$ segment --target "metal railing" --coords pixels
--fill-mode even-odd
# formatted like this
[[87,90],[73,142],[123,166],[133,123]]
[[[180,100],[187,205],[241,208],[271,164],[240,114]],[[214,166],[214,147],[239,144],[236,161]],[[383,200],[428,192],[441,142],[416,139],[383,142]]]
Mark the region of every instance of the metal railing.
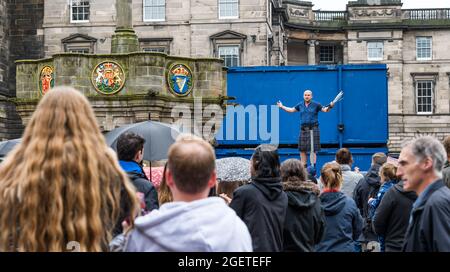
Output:
[[403,16],[404,19],[411,20],[440,20],[444,19],[445,20],[450,20],[450,8],[446,8],[444,9],[408,9],[402,10]]
[[313,11],[314,15],[314,20],[317,21],[338,21],[347,20],[347,12],[345,11]]

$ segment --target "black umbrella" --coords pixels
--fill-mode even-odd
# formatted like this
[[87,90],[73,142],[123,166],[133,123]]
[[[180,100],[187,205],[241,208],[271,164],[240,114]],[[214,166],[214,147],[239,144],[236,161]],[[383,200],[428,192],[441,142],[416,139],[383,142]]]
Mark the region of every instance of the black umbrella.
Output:
[[120,135],[126,132],[133,132],[143,137],[146,141],[144,147],[144,160],[153,161],[158,160],[167,159],[167,154],[169,147],[173,144],[180,133],[178,129],[171,125],[154,121],[143,121],[145,122],[136,123],[123,126],[115,129],[104,135],[109,146],[116,150],[117,141]]
[[0,157],[5,157],[19,142],[20,144],[21,138],[17,139],[16,139],[4,141],[0,142]]

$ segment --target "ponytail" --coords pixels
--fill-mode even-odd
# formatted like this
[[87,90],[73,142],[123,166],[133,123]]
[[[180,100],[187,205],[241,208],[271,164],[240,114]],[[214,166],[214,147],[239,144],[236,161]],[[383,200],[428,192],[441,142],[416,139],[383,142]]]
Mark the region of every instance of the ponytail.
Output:
[[332,162],[334,163],[327,163],[322,167],[321,172],[321,180],[325,187],[332,189],[339,189],[342,185],[343,181],[342,172],[340,168],[339,164]]

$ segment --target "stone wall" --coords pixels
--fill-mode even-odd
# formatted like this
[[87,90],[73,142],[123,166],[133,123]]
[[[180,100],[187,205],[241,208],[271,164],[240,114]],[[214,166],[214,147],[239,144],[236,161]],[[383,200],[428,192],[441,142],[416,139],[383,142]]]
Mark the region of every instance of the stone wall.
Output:
[[[402,84],[401,115],[393,111],[390,117],[390,150],[394,152],[399,152],[401,142],[408,140],[421,135],[432,135],[441,140],[450,133],[450,52],[445,44],[450,38],[450,30],[442,29],[440,30],[429,31],[422,30],[408,31],[404,33],[402,53],[403,63],[401,72]],[[436,80],[434,90],[434,114],[430,115],[420,115],[416,114],[416,93],[414,79],[414,74],[418,75],[425,74],[433,74]],[[416,36],[432,36],[432,61],[416,61]]]
[[[41,97],[38,85],[40,70],[46,65],[54,66],[54,78],[55,86],[68,85],[75,87],[87,96],[92,103],[100,126],[103,131],[108,131],[125,124],[148,120],[150,115],[151,119],[169,123],[173,123],[179,119],[178,111],[174,111],[175,105],[186,104],[193,112],[194,104],[196,98],[202,99],[202,109],[214,104],[222,109],[226,96],[226,72],[223,68],[223,61],[218,59],[183,58],[168,56],[162,53],[150,53],[139,52],[127,54],[101,55],[90,55],[71,53],[56,54],[51,58],[39,60],[26,60],[18,62],[17,77],[17,97],[14,102],[25,126]],[[126,79],[124,87],[121,91],[114,95],[104,95],[96,91],[91,82],[92,71],[99,62],[115,60],[123,69]],[[183,63],[191,68],[193,76],[193,90],[187,97],[178,97],[171,93],[167,86],[166,74],[168,67],[175,63]]]
[[9,67],[9,41],[8,37],[9,28],[7,12],[7,0],[0,0],[0,96],[9,94],[8,89]]
[[[395,153],[400,151],[402,142],[406,141],[421,135],[433,135],[440,139],[450,134],[450,84],[449,80],[450,68],[450,53],[444,42],[450,38],[450,30],[445,28],[440,30],[382,31],[364,32],[369,39],[377,38],[377,32],[379,41],[383,41],[384,47],[384,56],[381,62],[388,64],[389,74],[389,102],[388,106],[389,116],[389,151]],[[416,113],[416,92],[413,74],[432,74],[436,76],[436,81],[434,97],[434,115],[421,115]],[[358,39],[359,32],[354,31],[348,33],[348,55],[349,63],[378,63],[367,61],[367,41],[363,39]],[[416,61],[416,36],[432,36],[433,59],[429,61]]]
[[44,15],[44,0],[34,0],[30,1],[16,0],[8,1],[10,28],[10,33],[9,37],[10,41],[10,55],[9,86],[10,94],[14,96],[16,74],[16,70],[14,65],[14,61],[22,59],[38,59],[44,57],[44,44],[42,27]]
[[[0,141],[6,139],[17,138],[21,135],[23,128],[20,119],[15,110],[15,105],[8,99],[14,94],[15,86],[14,87],[15,79],[15,66],[14,61],[17,56],[17,50],[15,47],[20,39],[17,35],[17,31],[22,27],[21,22],[16,12],[12,12],[15,7],[15,1],[0,0]],[[26,33],[22,32],[22,39]]]

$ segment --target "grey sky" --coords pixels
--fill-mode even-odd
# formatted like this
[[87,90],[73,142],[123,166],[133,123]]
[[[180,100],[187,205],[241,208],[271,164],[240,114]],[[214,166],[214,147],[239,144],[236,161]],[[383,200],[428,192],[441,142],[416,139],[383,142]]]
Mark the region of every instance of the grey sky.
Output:
[[[450,8],[450,1],[446,0],[402,0],[403,4],[402,9],[426,8]],[[346,10],[346,5],[350,0],[309,0],[314,4],[313,9],[315,10],[319,9],[324,10]]]

